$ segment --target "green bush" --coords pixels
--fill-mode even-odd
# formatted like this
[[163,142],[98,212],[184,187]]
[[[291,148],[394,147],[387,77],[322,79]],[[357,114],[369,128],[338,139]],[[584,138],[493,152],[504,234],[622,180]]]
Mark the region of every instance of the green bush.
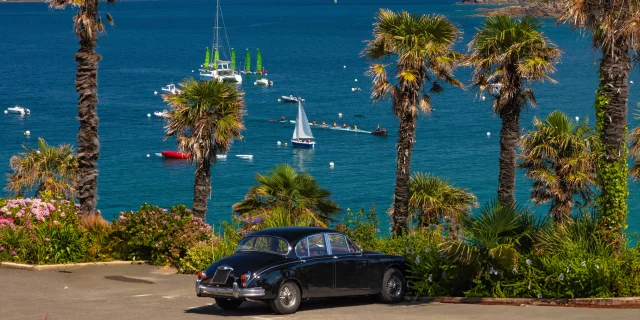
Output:
[[352,212],[349,208],[343,217],[341,222],[334,227],[338,231],[344,232],[364,250],[380,250],[379,226],[380,224],[377,218],[377,214],[373,205],[367,214],[363,208],[356,212]]
[[237,229],[236,225],[223,223],[222,228],[223,231],[221,236],[213,238],[212,240],[206,243],[200,243],[195,246],[188,249],[185,257],[181,258],[176,267],[177,267],[179,273],[193,274],[199,271],[204,270],[217,260],[232,254],[235,250],[242,237],[242,233]]
[[148,260],[155,265],[177,265],[181,258],[185,257],[188,249],[200,243],[203,244],[213,239],[212,228],[200,219],[193,216],[192,212],[184,206],[171,207],[170,211],[144,203],[137,212],[121,212],[118,219],[112,223],[113,237],[122,242],[124,248],[123,256],[128,259]]

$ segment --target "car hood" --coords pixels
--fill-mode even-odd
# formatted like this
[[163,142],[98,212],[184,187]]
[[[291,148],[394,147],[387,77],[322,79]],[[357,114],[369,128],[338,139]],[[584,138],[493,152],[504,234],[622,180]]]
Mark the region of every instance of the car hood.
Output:
[[213,264],[204,272],[208,276],[213,276],[216,269],[220,266],[227,266],[233,268],[232,274],[237,277],[244,273],[249,272],[254,273],[277,264],[290,260],[285,256],[275,254],[260,252],[242,252],[220,259]]

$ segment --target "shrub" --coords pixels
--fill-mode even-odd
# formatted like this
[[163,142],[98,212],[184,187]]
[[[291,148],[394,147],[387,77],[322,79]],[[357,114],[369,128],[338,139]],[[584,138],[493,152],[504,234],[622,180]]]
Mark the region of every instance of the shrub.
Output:
[[122,242],[124,246],[124,258],[132,259],[148,260],[155,265],[177,264],[186,254],[188,249],[200,243],[205,243],[213,238],[212,228],[200,219],[193,216],[192,212],[182,205],[173,207],[168,211],[164,209],[144,203],[137,212],[121,212],[118,219],[113,222],[112,226],[115,238]]
[[235,250],[239,241],[242,237],[242,233],[236,227],[236,225],[224,223],[222,226],[222,236],[216,237],[205,243],[200,243],[188,250],[184,258],[181,258],[177,267],[179,273],[193,274],[201,270],[204,270],[217,260],[232,254]]
[[343,217],[341,222],[335,226],[335,230],[343,232],[349,236],[358,245],[364,250],[379,250],[380,245],[379,232],[379,222],[377,219],[377,214],[373,205],[367,214],[363,208],[356,212],[352,212],[349,208]]

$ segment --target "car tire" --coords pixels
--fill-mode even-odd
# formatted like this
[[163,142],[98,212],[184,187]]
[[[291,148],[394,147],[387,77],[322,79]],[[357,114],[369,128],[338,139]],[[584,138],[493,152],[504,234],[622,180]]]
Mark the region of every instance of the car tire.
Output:
[[381,291],[379,295],[380,300],[385,303],[397,303],[403,301],[406,290],[406,283],[405,278],[402,272],[398,269],[394,268],[389,268],[385,273],[383,279]]
[[236,299],[220,298],[215,298],[216,303],[221,309],[228,310],[232,310],[236,309],[242,304],[243,300]]
[[277,314],[290,314],[296,312],[301,302],[301,293],[300,289],[297,284],[291,281],[283,282],[278,291],[278,295],[275,300],[270,300],[269,304],[272,310]]

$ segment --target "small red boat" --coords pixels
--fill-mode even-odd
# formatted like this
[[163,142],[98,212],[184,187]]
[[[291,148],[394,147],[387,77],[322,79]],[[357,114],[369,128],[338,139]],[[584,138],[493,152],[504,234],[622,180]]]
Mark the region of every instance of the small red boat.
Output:
[[188,159],[190,156],[190,154],[181,152],[173,151],[166,150],[161,152],[162,156],[166,158],[181,159]]
[[374,135],[381,135],[379,136],[385,135],[386,137],[387,133],[387,130],[385,129],[378,129],[374,131],[371,131],[371,134]]

